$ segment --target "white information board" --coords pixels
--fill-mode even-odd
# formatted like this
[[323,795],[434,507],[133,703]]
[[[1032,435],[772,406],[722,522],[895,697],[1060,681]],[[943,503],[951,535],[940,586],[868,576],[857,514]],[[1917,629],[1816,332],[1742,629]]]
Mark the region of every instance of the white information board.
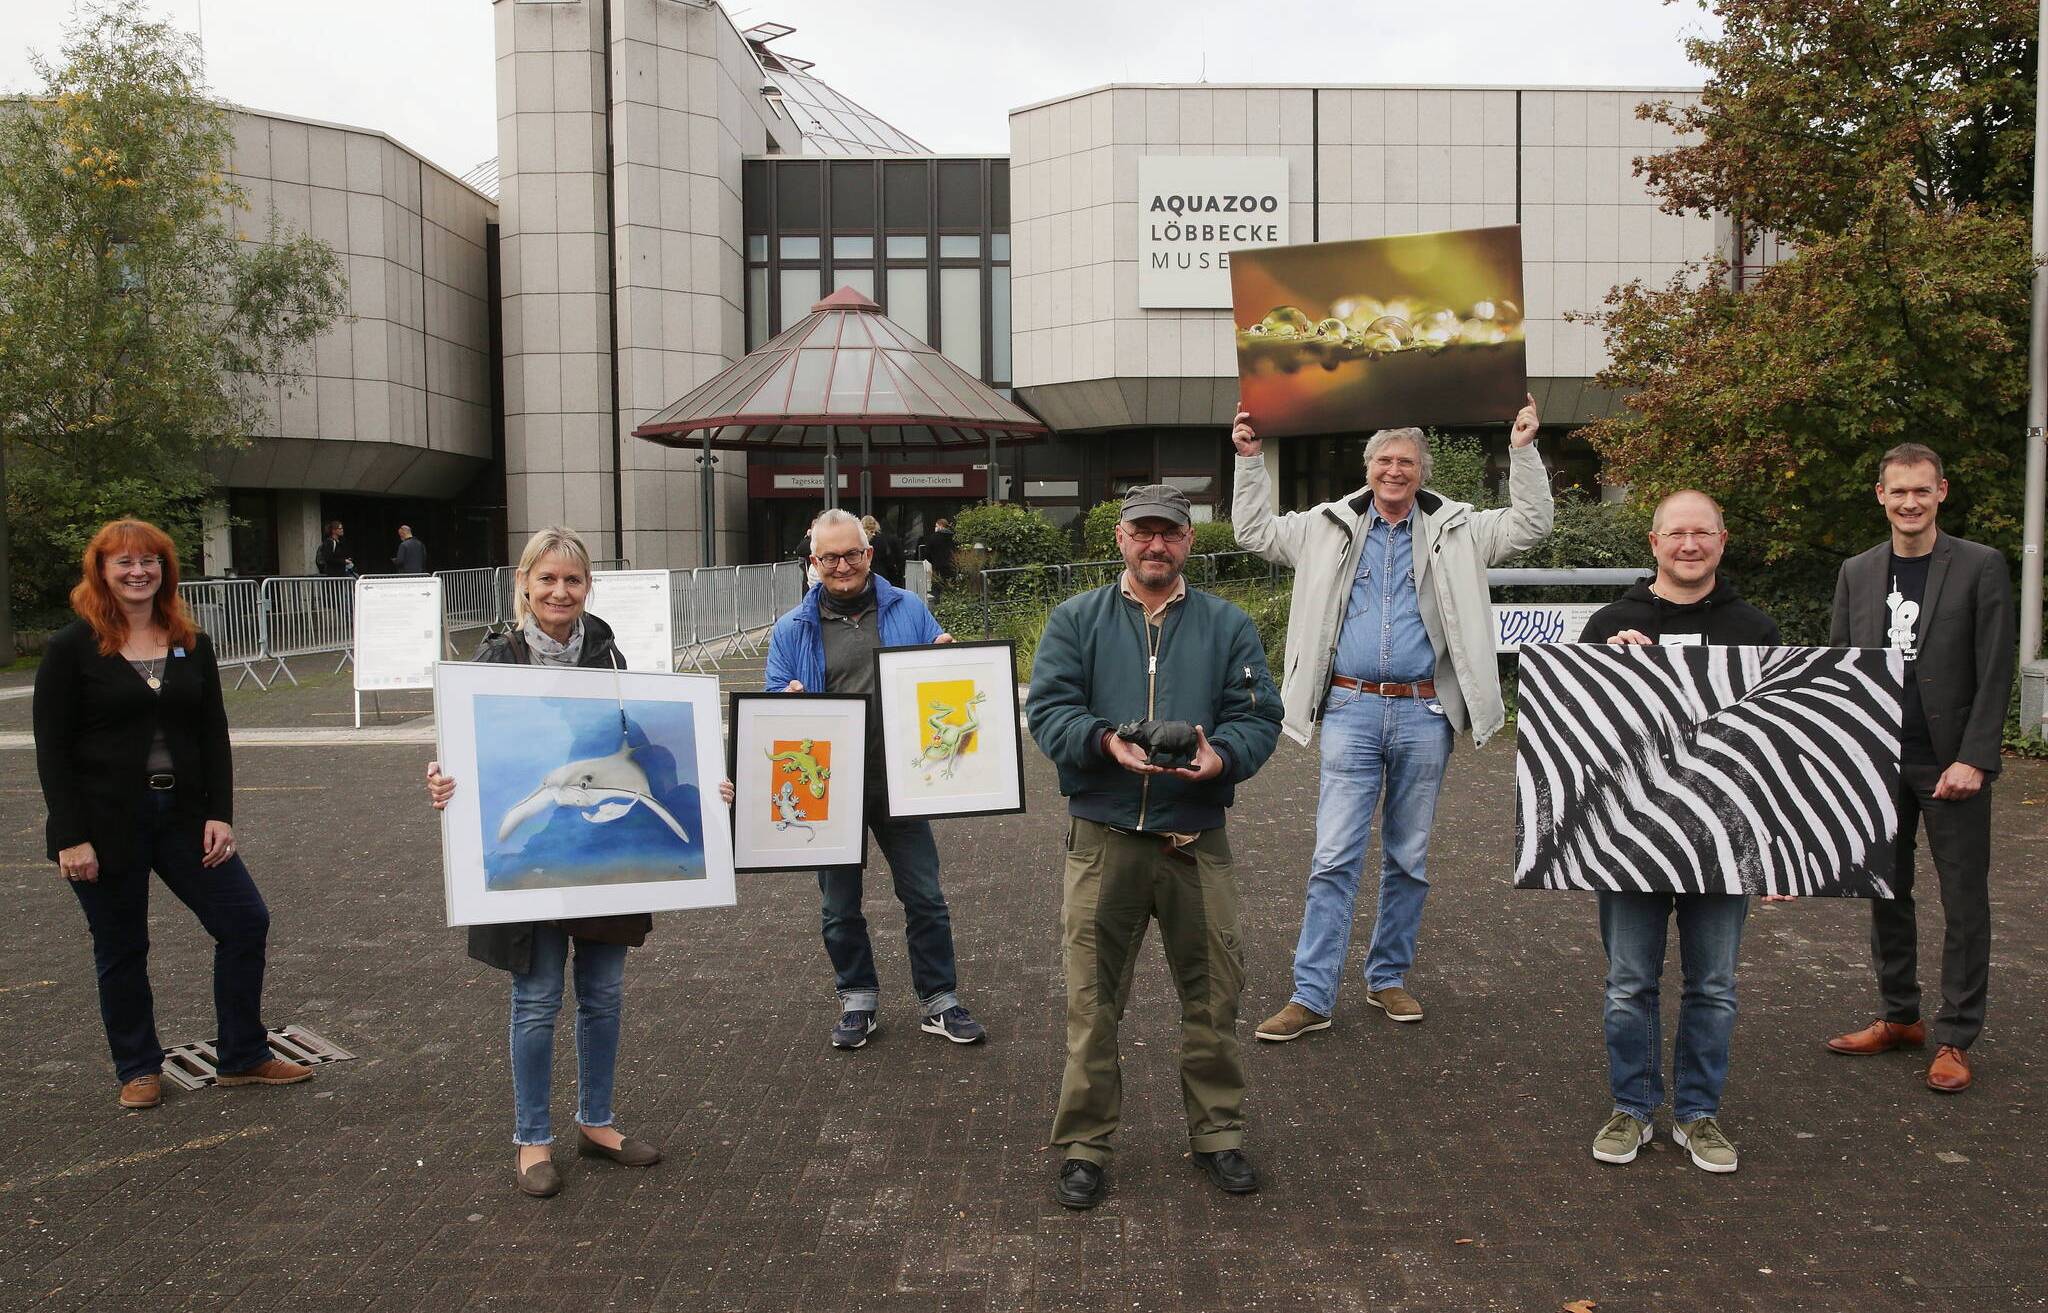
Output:
[[1523,643],[1565,643],[1576,642],[1591,616],[1604,607],[1605,603],[1494,603],[1493,608],[1497,652],[1516,651]]
[[433,688],[434,666],[442,651],[442,580],[433,575],[359,576],[355,589],[354,687],[357,692]]
[[1229,266],[1231,250],[1289,244],[1289,161],[1283,157],[1241,156],[1143,156],[1138,159],[1137,223],[1138,305],[1142,308],[1229,308],[1233,305]]
[[665,570],[593,571],[586,611],[604,621],[612,628],[616,644],[631,671],[669,673],[673,671],[669,573]]

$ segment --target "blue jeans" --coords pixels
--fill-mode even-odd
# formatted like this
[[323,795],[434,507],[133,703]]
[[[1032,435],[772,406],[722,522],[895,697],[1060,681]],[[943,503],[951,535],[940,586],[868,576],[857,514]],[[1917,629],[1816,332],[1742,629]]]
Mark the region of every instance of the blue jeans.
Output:
[[[571,936],[556,924],[536,924],[529,970],[513,975],[510,1027],[510,1044],[515,1103],[515,1144],[538,1146],[552,1143],[550,1109],[555,1023],[562,1002],[565,968],[569,960]],[[579,1112],[576,1120],[586,1127],[603,1127],[612,1124],[615,1067],[619,1044],[624,969],[627,947],[578,939],[574,943]]]
[[1749,900],[1746,895],[1609,892],[1599,892],[1600,926],[1608,963],[1604,1021],[1614,1108],[1647,1122],[1663,1098],[1660,985],[1665,958],[1668,920],[1675,909],[1679,932],[1683,986],[1674,1056],[1675,1118],[1681,1124],[1718,1113],[1736,1015],[1736,964]]
[[[904,910],[913,985],[924,1016],[932,1016],[958,1004],[955,956],[949,909],[939,884],[939,858],[929,821],[881,819],[871,817],[867,827],[889,866],[897,898]],[[863,909],[863,868],[846,866],[818,870],[822,902],[822,935],[834,972],[843,1010],[876,1010],[880,988]]]
[[1320,792],[1316,835],[1302,928],[1295,955],[1293,1001],[1322,1016],[1331,1015],[1350,941],[1353,913],[1374,816],[1384,792],[1385,806],[1381,825],[1382,863],[1377,916],[1364,973],[1369,990],[1402,985],[1411,966],[1427,887],[1426,855],[1438,797],[1454,739],[1449,720],[1424,699],[1383,696],[1333,688],[1322,719]]
[[103,867],[96,882],[67,881],[83,908],[91,932],[101,1012],[117,1076],[122,1082],[161,1071],[164,1054],[154,1022],[153,996],[147,972],[149,878],[152,869],[192,912],[215,942],[212,975],[217,1028],[216,1051],[219,1071],[232,1072],[255,1068],[271,1056],[260,1011],[270,914],[239,855],[206,869],[189,820],[174,816],[175,791],[149,791],[137,818],[140,864],[126,871]]

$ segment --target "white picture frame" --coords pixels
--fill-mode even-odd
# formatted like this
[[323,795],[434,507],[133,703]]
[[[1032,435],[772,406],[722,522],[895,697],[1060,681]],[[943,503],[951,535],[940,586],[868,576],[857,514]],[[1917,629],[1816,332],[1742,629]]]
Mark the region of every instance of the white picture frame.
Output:
[[725,766],[718,681],[710,676],[442,661],[435,666],[435,706],[439,761],[458,786],[442,816],[444,884],[448,925],[569,919],[731,905],[736,902],[731,833],[718,788]]
[[921,645],[884,649],[875,654],[878,711],[889,814],[895,818],[939,818],[1024,812],[1022,740],[1013,642],[1001,640]]
[[729,778],[734,781],[733,842],[735,868],[742,872],[811,870],[865,864],[866,741],[870,703],[865,696],[806,693],[735,693],[731,695]]

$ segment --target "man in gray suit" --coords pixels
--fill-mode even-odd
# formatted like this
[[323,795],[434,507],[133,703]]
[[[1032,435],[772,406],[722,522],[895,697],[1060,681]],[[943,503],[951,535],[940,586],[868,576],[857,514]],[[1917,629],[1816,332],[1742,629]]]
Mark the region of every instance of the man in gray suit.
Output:
[[2006,558],[1994,548],[1941,533],[1935,521],[1948,490],[1940,455],[1924,445],[1909,443],[1893,447],[1880,461],[1876,494],[1892,527],[1891,539],[1845,562],[1838,575],[1831,629],[1831,644],[1898,648],[1906,656],[1895,899],[1872,899],[1872,947],[1883,1011],[1869,1026],[1828,1040],[1834,1052],[1863,1056],[1926,1043],[1917,972],[1917,926],[1912,894],[1916,829],[1924,824],[1945,914],[1941,1007],[1932,1027],[1938,1050],[1926,1080],[1935,1091],[1958,1093],[1972,1083],[1966,1052],[1983,1027],[1990,952],[1988,882],[1991,819],[1990,782],[2000,769],[2002,733],[2015,665],[2015,612]]

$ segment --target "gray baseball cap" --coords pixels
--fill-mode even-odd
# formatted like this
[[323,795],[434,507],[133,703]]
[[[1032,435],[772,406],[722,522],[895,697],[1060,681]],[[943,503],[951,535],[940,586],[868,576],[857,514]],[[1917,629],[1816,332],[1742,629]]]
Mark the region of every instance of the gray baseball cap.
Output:
[[1179,490],[1169,485],[1157,484],[1133,487],[1123,496],[1120,520],[1125,522],[1145,518],[1160,518],[1185,527],[1191,524],[1191,511],[1189,499]]

